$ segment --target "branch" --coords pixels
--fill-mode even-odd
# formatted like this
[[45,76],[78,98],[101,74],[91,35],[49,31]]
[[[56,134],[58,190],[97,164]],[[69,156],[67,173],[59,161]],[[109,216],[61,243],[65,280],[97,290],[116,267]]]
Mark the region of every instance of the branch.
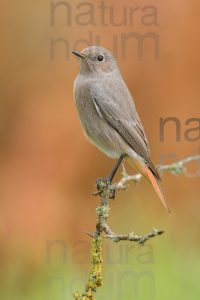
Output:
[[164,231],[153,228],[151,232],[147,234],[141,235],[135,235],[133,232],[129,234],[121,235],[116,234],[109,230],[109,234],[106,230],[107,234],[104,236],[102,237],[107,238],[108,238],[115,242],[124,241],[130,241],[137,242],[142,245],[149,239],[154,237],[158,235],[160,235],[164,233]]
[[[102,256],[102,239],[105,238],[109,239],[115,242],[125,241],[136,242],[143,245],[149,239],[164,233],[164,231],[160,230],[154,229],[149,233],[142,235],[137,235],[133,233],[125,234],[123,235],[114,233],[107,224],[107,220],[109,215],[110,209],[109,204],[109,200],[115,197],[115,192],[118,190],[127,188],[127,183],[131,181],[138,183],[142,178],[142,174],[138,174],[131,176],[127,174],[125,169],[123,165],[122,177],[119,182],[111,185],[109,181],[103,180],[105,179],[98,180],[97,187],[98,192],[93,195],[99,195],[101,199],[100,206],[96,210],[97,217],[96,230],[93,234],[88,234],[92,239],[92,250],[91,256],[92,258],[91,267],[84,293],[74,292],[74,300],[93,300],[96,293],[98,287],[102,286],[102,265],[103,261]],[[195,155],[176,162],[172,164],[164,165],[160,165],[157,167],[158,171],[168,171],[173,174],[177,174],[184,173],[186,169],[185,165],[192,161],[200,161],[200,155]]]
[[[177,174],[186,173],[187,170],[186,165],[191,162],[194,161],[200,161],[200,155],[194,155],[196,156],[191,156],[171,164],[159,165],[158,164],[157,169],[159,172],[163,171],[172,173],[173,175]],[[141,174],[129,175],[127,173],[123,164],[123,168],[122,177],[118,183],[114,184],[113,185],[113,189],[116,190],[122,190],[127,188],[128,187],[127,183],[131,181],[137,183],[141,180],[143,176]]]
[[79,292],[75,292],[73,296],[75,300],[90,300],[94,299],[94,296],[97,290],[97,288],[102,286],[102,261],[103,263],[102,254],[102,237],[98,236],[92,238],[92,249],[91,253],[92,257],[92,264],[90,272],[88,277],[88,281],[84,292],[81,295]]

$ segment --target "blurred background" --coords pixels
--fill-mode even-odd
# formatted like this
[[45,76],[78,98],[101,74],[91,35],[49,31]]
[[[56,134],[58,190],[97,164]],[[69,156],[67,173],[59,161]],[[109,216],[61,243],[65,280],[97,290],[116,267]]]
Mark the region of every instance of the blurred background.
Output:
[[[151,146],[151,155],[155,165],[161,162],[168,163],[192,155],[199,154],[200,148],[199,126],[200,96],[200,60],[199,19],[200,3],[194,0],[186,1],[170,0],[166,2],[141,0],[109,1],[22,1],[9,2],[5,0],[1,2],[0,21],[1,27],[0,113],[0,298],[6,300],[72,299],[72,291],[83,289],[90,263],[90,240],[83,232],[94,232],[96,216],[94,212],[100,200],[90,195],[95,189],[95,180],[108,174],[115,162],[107,158],[86,140],[81,129],[73,101],[73,83],[78,71],[78,60],[70,53],[74,49],[79,50],[94,44],[100,44],[114,52],[125,80],[134,98]],[[133,230],[138,234],[146,233],[154,227],[165,230],[165,234],[150,241],[143,247],[128,243],[115,244],[105,240],[104,257],[104,285],[97,294],[96,299],[199,299],[200,289],[199,285],[200,269],[199,249],[200,245],[200,220],[199,216],[200,202],[200,162],[190,163],[187,174],[178,176],[164,173],[162,184],[172,215],[167,214],[150,185],[143,179],[138,185],[132,184],[127,192],[119,192],[115,201],[111,202],[110,227],[118,233],[127,233]],[[164,139],[161,139],[160,118],[177,118],[164,126]],[[180,135],[177,140],[177,127]],[[132,175],[134,170],[127,168]]]

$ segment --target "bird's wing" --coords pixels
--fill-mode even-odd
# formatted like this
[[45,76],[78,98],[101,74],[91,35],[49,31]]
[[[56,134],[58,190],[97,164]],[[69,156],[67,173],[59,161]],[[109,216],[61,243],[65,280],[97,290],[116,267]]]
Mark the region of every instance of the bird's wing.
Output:
[[125,96],[122,88],[116,86],[112,88],[106,84],[102,87],[100,84],[96,84],[91,87],[91,95],[96,107],[98,114],[108,122],[111,127],[117,131],[128,145],[142,158],[152,171],[157,178],[160,178],[152,163],[149,156],[149,149],[147,140],[145,135],[144,130],[135,108],[133,101],[129,99],[124,99],[124,95]]

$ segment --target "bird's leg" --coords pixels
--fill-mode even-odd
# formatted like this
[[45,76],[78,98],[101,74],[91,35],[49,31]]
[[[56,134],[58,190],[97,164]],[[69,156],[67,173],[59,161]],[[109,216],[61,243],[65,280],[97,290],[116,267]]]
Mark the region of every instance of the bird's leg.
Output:
[[125,154],[121,154],[120,158],[118,160],[114,166],[109,176],[108,175],[108,179],[110,183],[111,184],[114,177],[117,171],[123,160],[125,156]]
[[[101,195],[102,189],[102,183],[109,184],[109,185],[111,184],[114,177],[117,171],[125,156],[125,154],[122,154],[114,166],[109,176],[104,178],[100,178],[96,180],[96,183],[98,191],[98,192],[94,194],[97,195]],[[111,192],[111,194],[110,198],[113,199],[115,198],[115,191],[114,188]]]

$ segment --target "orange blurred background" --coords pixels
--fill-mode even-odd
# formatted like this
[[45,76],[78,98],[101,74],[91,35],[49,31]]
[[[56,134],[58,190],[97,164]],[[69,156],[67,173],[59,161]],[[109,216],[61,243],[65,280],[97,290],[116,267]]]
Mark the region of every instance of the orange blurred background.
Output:
[[[1,69],[0,152],[1,157],[0,178],[0,241],[1,245],[0,256],[1,276],[5,279],[6,273],[21,271],[21,261],[29,266],[27,273],[33,274],[36,266],[45,263],[46,240],[64,240],[71,248],[76,240],[89,241],[82,231],[93,232],[95,224],[95,209],[98,204],[98,199],[91,196],[95,188],[95,180],[108,174],[114,162],[102,154],[86,140],[80,126],[73,99],[73,83],[78,71],[78,61],[71,53],[75,46],[77,51],[90,45],[82,39],[88,40],[89,34],[100,36],[101,45],[115,52],[123,76],[134,98],[151,146],[151,153],[154,163],[158,164],[163,156],[166,164],[174,161],[173,154],[177,160],[191,155],[200,154],[200,137],[191,142],[184,135],[187,129],[197,127],[197,123],[185,124],[189,118],[200,118],[200,77],[199,2],[194,0],[188,1],[167,1],[166,3],[158,1],[106,1],[105,5],[114,7],[114,16],[118,23],[123,22],[123,8],[138,7],[130,25],[126,16],[127,23],[120,26],[110,24],[108,10],[106,16],[107,26],[102,24],[99,8],[101,1],[89,1],[90,5],[77,7],[82,1],[64,1],[69,6],[61,5],[54,10],[56,1],[19,1],[10,3],[4,0],[1,4],[0,20],[1,24]],[[117,232],[129,232],[133,226],[137,233],[146,232],[153,226],[166,230],[165,236],[154,240],[152,244],[172,243],[177,242],[184,255],[197,253],[200,245],[199,194],[200,163],[192,163],[189,172],[197,175],[193,176],[163,174],[163,188],[170,207],[173,212],[172,216],[167,215],[149,184],[143,181],[137,186],[132,184],[128,192],[119,192],[116,199],[111,205],[110,223]],[[151,32],[159,38],[159,57],[154,57],[153,40],[145,39],[143,59],[138,59],[138,42],[131,38],[127,43],[125,57],[121,57],[122,36],[132,32],[143,34]],[[175,127],[172,122],[166,125],[164,143],[160,139],[160,118],[174,117],[179,120],[181,131],[181,139],[177,142]],[[87,13],[79,19],[87,25],[77,24],[77,15],[88,11],[89,7],[94,10],[90,16],[94,17],[95,26]],[[66,40],[57,44],[52,55],[52,42],[56,39]],[[154,7],[156,17],[152,15],[152,8],[144,8],[149,5]],[[198,137],[198,128],[192,135]],[[113,36],[117,44],[113,47]],[[150,17],[143,18],[149,13]],[[135,172],[129,168],[129,172]],[[71,24],[69,19],[71,13]]]

